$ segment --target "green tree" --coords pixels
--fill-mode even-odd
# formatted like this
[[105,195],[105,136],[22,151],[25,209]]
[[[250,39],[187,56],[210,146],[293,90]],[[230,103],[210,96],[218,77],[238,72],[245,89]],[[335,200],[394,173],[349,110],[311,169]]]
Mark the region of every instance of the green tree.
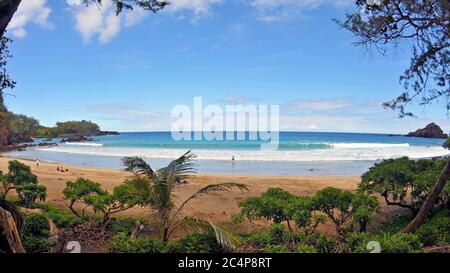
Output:
[[39,121],[31,117],[25,116],[27,115],[22,115],[10,113],[9,129],[11,137],[19,136],[20,137],[31,140],[32,137],[36,135],[37,130],[40,126]]
[[[141,191],[148,193],[150,207],[158,214],[161,220],[161,231],[162,229],[161,239],[166,244],[174,232],[181,228],[204,228],[209,225],[205,221],[191,217],[184,217],[181,215],[184,208],[193,200],[212,192],[225,191],[235,188],[242,190],[248,190],[245,184],[231,183],[226,183],[209,185],[199,190],[186,199],[177,206],[174,201],[175,196],[174,191],[195,173],[195,165],[193,161],[195,156],[189,151],[159,170],[154,170],[141,157],[127,157],[123,158],[123,162],[126,167],[126,170],[132,172],[142,178],[146,183],[140,183]],[[217,235],[223,239],[226,237],[230,238],[231,236],[213,225]]]
[[[449,70],[450,42],[449,24],[450,20],[450,2],[445,0],[387,0],[377,1],[355,0],[358,11],[348,14],[346,20],[338,23],[344,28],[353,33],[357,39],[356,45],[374,48],[383,53],[387,53],[390,48],[395,48],[399,45],[411,47],[411,58],[410,65],[399,79],[405,90],[396,98],[391,101],[384,103],[385,107],[399,111],[400,117],[414,116],[406,107],[417,101],[421,105],[428,105],[440,99],[446,102],[446,110],[450,110],[450,74]],[[450,177],[450,158],[448,158],[432,190],[416,216],[404,230],[404,232],[413,232],[425,222]]]
[[339,235],[343,235],[347,229],[353,229],[354,225],[359,225],[361,231],[365,231],[368,223],[373,217],[379,206],[377,199],[375,197],[359,193],[353,193],[339,189],[330,187],[328,187],[318,192],[317,192],[314,198],[315,205],[317,210],[327,215],[329,219],[333,222]]
[[[100,227],[105,228],[109,221],[111,215],[127,210],[137,205],[145,206],[148,200],[146,196],[140,195],[141,191],[136,189],[136,185],[140,184],[137,177],[126,180],[120,185],[116,186],[113,190],[113,194],[102,189],[100,184],[81,178],[74,182],[70,181],[66,183],[66,187],[63,191],[65,199],[69,201],[69,208],[78,218],[85,218],[85,211],[88,207],[92,208],[95,213],[99,213],[102,215],[102,219],[100,223]],[[81,202],[85,205],[81,213],[77,212],[74,206],[76,202]]]
[[32,173],[30,167],[16,160],[12,160],[14,161],[9,161],[8,168],[9,171],[8,174],[4,175],[0,173],[0,180],[1,186],[0,198],[5,199],[8,193],[12,190],[16,191],[20,199],[21,204],[27,207],[34,205],[35,201],[38,200],[45,201],[46,197],[46,187],[38,184],[38,180],[36,175]]
[[[383,197],[388,205],[401,207],[409,209],[413,215],[416,215],[426,200],[440,174],[440,172],[445,164],[445,160],[411,160],[406,157],[396,159],[388,159],[376,164],[363,174],[361,182],[358,187],[360,192],[365,192],[370,194],[377,193]],[[450,186],[447,185],[441,192],[435,204],[437,208],[443,207],[447,204],[450,191]]]
[[314,202],[311,197],[301,196],[295,196],[288,192],[280,188],[269,188],[268,190],[257,197],[251,197],[244,200],[239,203],[240,211],[240,217],[245,217],[251,221],[262,218],[272,221],[277,224],[285,222],[292,233],[293,230],[291,223],[293,222],[306,233],[308,233],[315,230],[318,225],[326,220],[321,214],[314,214]]

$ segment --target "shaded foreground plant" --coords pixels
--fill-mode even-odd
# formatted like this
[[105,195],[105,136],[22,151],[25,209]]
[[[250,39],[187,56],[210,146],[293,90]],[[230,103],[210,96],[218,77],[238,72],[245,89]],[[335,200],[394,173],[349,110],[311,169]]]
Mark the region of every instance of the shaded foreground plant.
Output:
[[192,217],[186,217],[182,216],[183,209],[192,201],[212,192],[223,191],[227,191],[236,188],[242,191],[248,191],[247,185],[236,183],[225,183],[209,185],[199,190],[190,196],[177,206],[174,201],[175,195],[174,191],[181,185],[185,184],[188,179],[192,177],[196,170],[194,162],[195,155],[189,151],[180,157],[161,169],[155,170],[140,157],[126,157],[122,159],[127,171],[133,172],[137,176],[141,178],[140,184],[135,186],[139,191],[144,192],[148,199],[148,203],[152,209],[156,211],[161,220],[161,240],[166,244],[173,234],[181,228],[188,229],[199,229],[203,230],[211,228],[215,231],[219,243],[226,246],[232,246],[233,236],[208,222]]

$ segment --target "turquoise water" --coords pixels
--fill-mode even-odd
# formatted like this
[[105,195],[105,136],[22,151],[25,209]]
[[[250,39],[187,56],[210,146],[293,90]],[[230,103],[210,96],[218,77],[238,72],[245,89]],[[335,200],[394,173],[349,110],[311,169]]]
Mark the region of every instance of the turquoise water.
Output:
[[[197,156],[199,172],[208,173],[226,173],[276,175],[360,175],[368,169],[373,163],[384,159],[405,156],[412,158],[426,158],[449,155],[449,151],[441,147],[444,140],[438,139],[413,138],[395,135],[375,134],[290,132],[280,132],[279,147],[275,150],[263,150],[260,145],[266,142],[260,140],[250,140],[247,132],[244,140],[191,140],[175,141],[172,137],[170,132],[145,132],[143,133],[123,133],[117,136],[104,136],[96,137],[94,142],[60,144],[56,147],[35,149],[19,152],[10,153],[11,156],[57,162],[95,167],[122,168],[121,158],[125,156],[140,156],[152,163],[156,167],[162,167],[188,150],[192,150]],[[59,138],[52,141],[58,142]]]
[[[367,134],[345,133],[325,133],[303,132],[280,132],[280,141],[278,150],[282,151],[295,150],[329,149],[332,144],[347,143],[345,144],[360,143],[385,144],[408,144],[412,146],[441,146],[444,140],[438,139],[413,138],[402,136],[395,136],[383,134]],[[140,133],[123,133],[118,136],[111,136],[97,137],[96,143],[101,143],[105,147],[121,147],[144,148],[164,148],[171,149],[175,148],[182,149],[211,149],[215,150],[219,149],[242,150],[258,150],[265,141],[257,140],[250,140],[249,132],[245,133],[245,140],[216,140],[211,141],[205,140],[192,140],[174,141],[170,132],[142,132]],[[237,133],[234,133],[234,139],[237,139]],[[225,139],[227,133],[223,133],[223,138]],[[190,139],[194,138],[193,132]]]

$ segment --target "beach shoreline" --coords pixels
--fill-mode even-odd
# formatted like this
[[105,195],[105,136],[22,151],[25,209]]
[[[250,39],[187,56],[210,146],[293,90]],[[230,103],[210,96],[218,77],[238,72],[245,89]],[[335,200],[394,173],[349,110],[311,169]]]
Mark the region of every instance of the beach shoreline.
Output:
[[[330,186],[350,191],[355,191],[360,180],[359,176],[275,176],[231,174],[194,174],[188,183],[179,187],[176,191],[176,202],[180,202],[199,189],[207,185],[212,184],[231,182],[246,184],[249,188],[249,192],[243,192],[235,191],[214,193],[194,201],[185,210],[186,215],[195,216],[217,223],[231,222],[231,217],[239,211],[238,202],[248,197],[258,195],[271,187],[279,187],[298,195],[312,195],[319,190]],[[88,166],[79,166],[57,163],[52,163],[41,161],[38,167],[35,160],[19,159],[2,155],[0,159],[0,170],[6,174],[9,160],[17,160],[31,167],[32,172],[37,175],[39,183],[47,187],[47,202],[61,208],[67,209],[67,203],[63,197],[63,190],[67,181],[72,181],[82,177],[100,183],[104,189],[110,191],[132,174],[123,170],[99,168],[92,168]],[[123,214],[128,216],[143,217],[149,217],[150,213],[148,209],[136,207]],[[255,223],[251,226],[265,225],[262,223]],[[57,171],[58,167],[63,168],[65,172]]]

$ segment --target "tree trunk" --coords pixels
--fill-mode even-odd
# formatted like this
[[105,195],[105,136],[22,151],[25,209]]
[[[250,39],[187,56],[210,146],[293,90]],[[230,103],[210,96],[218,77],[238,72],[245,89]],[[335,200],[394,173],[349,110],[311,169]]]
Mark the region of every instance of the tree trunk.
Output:
[[17,10],[21,2],[21,0],[2,0],[0,4],[0,37],[2,37],[8,25],[13,17],[14,14]]
[[430,194],[428,196],[425,202],[415,217],[402,232],[408,233],[415,232],[425,221],[432,211],[434,207],[434,205],[438,199],[440,194],[444,188],[450,175],[450,157],[449,157],[444,167],[438,180]]
[[22,244],[21,237],[19,231],[18,231],[16,223],[11,213],[8,211],[0,207],[0,227],[4,234],[8,243],[10,251],[13,253],[25,253],[25,251]]

